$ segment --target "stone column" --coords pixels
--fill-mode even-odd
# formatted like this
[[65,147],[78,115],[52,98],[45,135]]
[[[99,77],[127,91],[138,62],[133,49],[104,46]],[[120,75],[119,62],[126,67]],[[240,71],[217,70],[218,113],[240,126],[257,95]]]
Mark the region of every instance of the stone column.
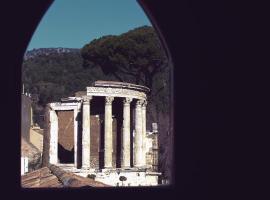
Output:
[[90,132],[90,102],[92,98],[91,96],[84,96],[83,99],[83,104],[82,123],[82,168],[85,169],[89,169],[90,167],[90,139],[91,141]]
[[144,166],[146,166],[146,109],[147,101],[145,101],[147,100],[143,101],[142,106],[142,149],[143,153],[142,164]]
[[53,164],[57,164],[58,162],[58,117],[55,110],[50,110],[49,115],[50,113],[50,139],[49,156],[49,163]]
[[135,149],[134,158],[134,166],[137,167],[142,167],[143,163],[142,161],[143,157],[142,144],[142,136],[143,132],[142,127],[142,106],[141,106],[143,102],[142,100],[138,100],[136,103],[135,112],[135,138],[134,151]]
[[132,100],[132,98],[125,98],[123,101],[123,128],[122,145],[122,152],[121,167],[125,168],[129,168],[130,166],[130,104]]
[[74,124],[74,165],[76,169],[78,166],[77,150],[78,149],[77,146],[78,129],[78,122],[77,118],[78,114],[78,108],[74,108],[73,116]]
[[105,120],[104,133],[105,131],[104,138],[104,159],[104,167],[107,168],[112,168],[112,161],[113,145],[112,126],[112,102],[114,99],[114,97],[108,96],[105,99]]

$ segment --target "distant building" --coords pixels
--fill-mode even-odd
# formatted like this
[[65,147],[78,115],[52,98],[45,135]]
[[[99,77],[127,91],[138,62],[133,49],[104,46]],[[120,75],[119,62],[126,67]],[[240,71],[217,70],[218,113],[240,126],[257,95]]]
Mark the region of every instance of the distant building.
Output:
[[40,127],[34,126],[30,128],[30,139],[29,139],[31,144],[33,144],[41,153],[43,150],[43,129],[40,129]]
[[26,174],[24,173],[30,172],[37,169],[41,167],[41,152],[32,144],[28,142],[23,138],[21,140],[21,174]]
[[32,108],[31,103],[32,105],[31,95],[28,93],[24,93],[24,90],[21,96],[21,173],[22,175],[37,169],[42,166],[41,165],[41,159],[43,148],[43,130],[38,127],[34,127],[33,124],[33,117]]

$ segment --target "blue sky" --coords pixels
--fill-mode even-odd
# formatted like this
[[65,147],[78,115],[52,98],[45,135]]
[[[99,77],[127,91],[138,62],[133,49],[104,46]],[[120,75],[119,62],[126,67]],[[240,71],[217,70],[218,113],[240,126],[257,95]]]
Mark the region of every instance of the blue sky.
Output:
[[30,50],[34,48],[61,47],[76,48],[80,48],[94,39],[108,34],[116,35],[120,34],[139,26],[146,25],[152,25],[139,5],[136,0],[55,0],[43,17],[34,34],[28,46],[27,50]]

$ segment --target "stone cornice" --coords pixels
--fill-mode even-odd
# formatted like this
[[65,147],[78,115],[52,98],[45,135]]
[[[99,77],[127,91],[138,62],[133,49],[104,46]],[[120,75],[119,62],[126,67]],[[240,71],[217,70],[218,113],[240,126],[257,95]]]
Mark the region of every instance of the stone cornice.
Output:
[[123,88],[135,90],[141,91],[146,93],[150,92],[150,89],[147,87],[142,85],[138,85],[130,83],[125,82],[109,81],[95,81],[93,85],[93,86],[98,87],[102,87],[119,88]]
[[49,105],[51,109],[56,110],[74,110],[79,108],[80,103],[66,103],[56,102],[54,103],[50,103]]
[[89,104],[92,99],[92,96],[84,96],[82,97],[83,103],[84,104]]
[[121,97],[126,97],[138,99],[142,99],[142,100],[146,99],[146,93],[144,92],[130,89],[120,88],[102,87],[87,87],[87,96],[104,96]]

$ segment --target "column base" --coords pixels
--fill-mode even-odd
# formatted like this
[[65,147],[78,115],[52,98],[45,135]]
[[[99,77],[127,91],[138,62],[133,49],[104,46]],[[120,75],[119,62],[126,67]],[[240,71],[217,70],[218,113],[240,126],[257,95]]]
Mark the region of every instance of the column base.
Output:
[[129,169],[133,167],[130,166],[121,166],[121,169]]
[[113,171],[115,170],[115,169],[111,167],[112,168],[105,168],[101,169],[101,172],[107,174],[108,174]]
[[114,167],[110,166],[104,166],[103,170],[104,169],[114,169]]
[[82,166],[81,169],[85,170],[89,170],[90,168],[90,166]]
[[149,167],[146,165],[135,166],[134,164],[133,168],[142,169],[147,169]]

